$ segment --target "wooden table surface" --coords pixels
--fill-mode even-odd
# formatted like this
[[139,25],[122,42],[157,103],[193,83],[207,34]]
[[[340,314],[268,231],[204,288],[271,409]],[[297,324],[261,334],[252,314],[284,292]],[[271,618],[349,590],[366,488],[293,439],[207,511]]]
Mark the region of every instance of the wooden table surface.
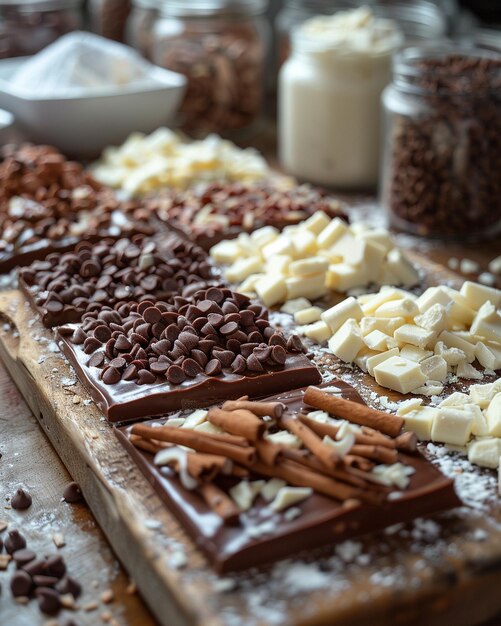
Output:
[[[97,602],[98,607],[90,611],[79,610],[74,616],[75,622],[82,626],[108,623],[115,626],[153,626],[154,621],[138,595],[130,593],[128,576],[122,570],[88,508],[84,504],[70,505],[61,501],[63,491],[70,478],[68,474],[1,364],[0,366],[0,493],[1,502],[0,519],[21,530],[28,540],[29,547],[42,554],[55,553],[56,549],[52,542],[53,532],[63,532],[67,545],[59,550],[67,561],[69,573],[80,581],[85,591],[78,603],[81,607]],[[423,241],[406,236],[399,236],[399,245],[416,249],[433,260],[445,264],[451,256],[470,259],[479,262],[482,271],[486,271],[490,260],[501,253],[501,238],[486,243],[466,245]],[[70,613],[65,611],[55,623],[40,614],[34,601],[27,607],[15,604],[8,588],[9,573],[0,571],[0,624],[7,626],[63,626]],[[33,495],[33,506],[24,513],[17,512],[9,508],[8,503],[18,485],[24,485]],[[100,601],[101,593],[109,588],[114,592],[114,601],[108,605]],[[501,618],[491,622],[489,626],[499,626]]]

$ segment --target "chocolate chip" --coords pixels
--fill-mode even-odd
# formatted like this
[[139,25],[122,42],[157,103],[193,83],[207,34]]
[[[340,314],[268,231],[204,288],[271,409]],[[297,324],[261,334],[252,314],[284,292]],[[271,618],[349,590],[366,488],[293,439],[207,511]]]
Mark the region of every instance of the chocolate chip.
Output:
[[265,370],[264,369],[261,363],[258,359],[254,354],[251,354],[247,359],[247,367],[250,371],[255,372],[262,372]]
[[111,337],[111,331],[109,327],[103,324],[101,324],[94,329],[94,335],[95,339],[102,343],[106,343]]
[[200,368],[204,368],[208,361],[208,357],[207,356],[203,351],[198,349],[195,349],[191,351],[191,357],[202,367]]
[[85,332],[79,327],[77,328],[76,328],[73,334],[71,341],[76,345],[80,345],[84,343],[87,338],[87,336]]
[[156,375],[160,375],[165,374],[167,370],[169,367],[169,363],[157,361],[151,364],[150,367],[151,372],[152,372]]
[[146,369],[140,369],[138,372],[137,380],[138,384],[152,384],[156,382],[156,376],[151,372]]
[[122,380],[127,381],[131,381],[136,379],[138,374],[138,371],[136,365],[132,364],[130,364],[126,369],[123,374],[122,376]]
[[262,344],[255,348],[254,347],[253,353],[260,362],[263,363],[267,361],[271,357],[273,347]]
[[87,363],[88,368],[89,367],[95,367],[99,368],[103,366],[105,359],[104,353],[102,352],[95,352],[90,358]]
[[32,561],[22,567],[22,569],[26,572],[32,577],[36,575],[45,575],[46,571],[46,560],[39,559]]
[[284,348],[286,348],[287,343],[284,337],[279,333],[275,332],[270,338],[268,342],[270,346],[277,345],[281,346]]
[[185,373],[181,367],[177,365],[171,365],[167,371],[167,377],[168,381],[172,384],[180,384],[185,381],[186,377]]
[[162,339],[151,345],[152,351],[159,355],[167,355],[170,350],[172,346],[172,344],[169,340],[165,339]]
[[205,367],[205,373],[209,376],[216,376],[222,373],[222,367],[220,361],[217,359],[211,359],[207,364]]
[[119,371],[113,367],[108,367],[104,372],[102,379],[105,384],[110,385],[117,384],[121,379],[121,375]]
[[127,365],[126,360],[122,357],[116,357],[109,362],[109,366],[116,369],[120,371],[124,369]]
[[238,329],[238,324],[235,322],[229,322],[220,327],[219,330],[220,333],[225,336],[234,334]]
[[282,365],[285,364],[287,358],[287,354],[285,349],[281,346],[277,345],[274,345],[271,352],[271,357],[275,363]]
[[206,293],[204,297],[208,300],[211,300],[217,303],[217,304],[221,304],[224,300],[224,295],[220,288],[209,288]]
[[46,587],[40,587],[34,592],[37,598],[40,611],[48,615],[56,615],[61,608],[61,603],[59,593],[53,589]]
[[62,594],[71,594],[76,599],[80,596],[82,589],[80,584],[73,578],[69,576],[64,576],[56,585],[56,589]]
[[231,365],[231,367],[232,371],[236,374],[243,374],[247,369],[247,364],[245,358],[241,355],[237,355]]
[[198,374],[202,372],[202,367],[198,362],[190,358],[188,358],[183,361],[182,365],[182,369],[186,376],[190,378],[195,378]]
[[101,347],[101,342],[96,339],[93,337],[87,337],[87,338],[84,342],[84,352],[87,354],[91,354],[97,350]]
[[18,510],[26,510],[31,506],[32,502],[32,498],[30,494],[25,490],[21,488],[18,488],[15,494],[11,500],[11,505],[13,509]]
[[212,356],[220,361],[222,367],[225,368],[230,366],[234,359],[235,355],[232,351],[226,350],[218,350],[214,349],[212,352]]
[[154,324],[158,322],[162,319],[162,313],[158,308],[154,307],[149,307],[144,311],[143,316],[144,320],[150,324]]
[[199,343],[199,339],[197,335],[193,333],[185,331],[181,332],[179,336],[178,335],[178,340],[184,345],[188,352],[190,352],[197,347]]
[[46,559],[46,569],[47,575],[53,576],[59,579],[63,577],[66,572],[66,566],[63,559],[61,555],[55,555]]
[[53,313],[57,313],[61,312],[64,308],[64,304],[62,302],[53,299],[45,303],[45,307],[48,312]]
[[12,555],[13,560],[16,562],[18,568],[20,568],[32,561],[36,558],[36,554],[31,550],[27,548],[23,548],[15,551]]
[[53,576],[39,575],[33,575],[33,583],[38,587],[53,587],[57,584],[59,579]]
[[68,503],[77,503],[83,501],[83,495],[79,486],[76,482],[72,481],[66,486],[63,492],[63,499]]
[[23,535],[21,535],[17,529],[13,529],[8,532],[8,536],[5,540],[4,545],[7,552],[12,555],[15,551],[26,548],[26,541]]
[[12,576],[10,582],[10,586],[13,597],[25,597],[29,595],[33,587],[33,582],[30,575],[26,571],[18,570]]
[[305,348],[300,338],[296,335],[291,335],[287,341],[286,347],[287,351],[292,352],[305,352]]

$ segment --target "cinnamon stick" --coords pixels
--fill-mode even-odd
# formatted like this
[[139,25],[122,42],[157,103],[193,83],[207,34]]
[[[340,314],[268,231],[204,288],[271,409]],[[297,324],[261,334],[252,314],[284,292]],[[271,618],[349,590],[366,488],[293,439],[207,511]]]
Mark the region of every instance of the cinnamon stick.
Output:
[[[339,427],[333,424],[317,421],[304,414],[299,414],[298,419],[316,433],[320,437],[328,436],[335,440],[339,431]],[[375,433],[380,436],[373,437],[370,435],[362,433],[354,433],[356,443],[367,445],[383,445],[392,449],[395,449],[395,440],[388,438],[380,433]],[[386,446],[386,441],[391,445]]]
[[398,436],[395,441],[398,449],[412,453],[416,452],[418,439],[416,433],[411,431],[407,431]]
[[368,458],[383,464],[388,464],[388,465],[396,463],[398,459],[398,454],[397,450],[391,450],[387,448],[375,445],[364,445],[354,444],[352,447],[350,452],[354,455]]
[[188,447],[200,452],[218,455],[226,457],[238,463],[245,465],[254,461],[256,457],[256,452],[254,447],[245,447],[235,444],[235,440],[240,441],[242,438],[231,435],[215,434],[204,433],[196,430],[167,427],[151,427],[144,424],[136,424],[131,428],[131,433],[139,435],[146,439],[154,439]]
[[361,471],[365,472],[369,472],[376,464],[367,458],[352,454],[348,454],[343,457],[343,462],[346,466],[356,468]]
[[332,469],[340,462],[340,458],[332,448],[324,443],[309,427],[297,419],[288,416],[286,417],[283,416],[280,421],[280,425],[299,438],[307,449],[327,468]]
[[316,387],[311,386],[306,389],[303,399],[304,403],[318,409],[323,410],[332,415],[337,416],[359,425],[371,427],[383,433],[392,437],[397,437],[400,433],[404,422],[403,418],[385,413],[371,408],[366,405],[341,398],[323,391]]
[[249,441],[255,442],[262,437],[266,429],[266,424],[253,413],[247,409],[227,410],[217,408],[213,408],[209,410],[207,418],[209,422],[221,428],[231,434],[243,437]]
[[188,472],[194,479],[205,482],[211,482],[214,478],[220,474],[231,474],[233,467],[233,462],[229,459],[223,456],[211,454],[197,453],[187,453],[187,468]]
[[277,419],[281,417],[284,412],[285,408],[283,404],[279,402],[269,402],[249,401],[247,395],[234,401],[227,401],[222,405],[222,409],[227,411],[248,410],[257,416],[262,417],[268,416]]
[[256,449],[258,453],[260,459],[267,464],[271,466],[275,464],[277,460],[282,453],[284,448],[269,441],[263,439],[255,443]]
[[169,444],[162,442],[156,441],[152,439],[151,440],[145,439],[138,435],[130,434],[129,437],[130,442],[136,447],[141,449],[152,454],[156,454],[161,449],[169,446]]
[[200,488],[200,492],[208,506],[219,516],[223,519],[226,524],[234,524],[239,520],[240,511],[235,502],[222,490],[212,483],[208,482],[201,485]]

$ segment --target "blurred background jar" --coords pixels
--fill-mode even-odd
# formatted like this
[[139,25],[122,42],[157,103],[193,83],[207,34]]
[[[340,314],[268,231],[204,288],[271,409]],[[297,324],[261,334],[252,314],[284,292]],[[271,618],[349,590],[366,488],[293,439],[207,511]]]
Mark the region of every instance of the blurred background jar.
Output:
[[440,39],[450,32],[453,26],[453,17],[455,13],[455,0],[438,0],[434,2],[427,0],[298,0],[284,0],[282,8],[278,13],[275,20],[275,30],[277,42],[277,56],[279,66],[287,59],[291,51],[291,34],[294,28],[309,18],[319,15],[330,15],[339,10],[369,6],[377,16],[392,18],[398,23],[405,37],[406,43],[410,44],[416,41]]
[[32,55],[38,52],[64,34],[81,28],[83,21],[82,8],[84,0],[0,0],[0,58],[6,58]]
[[213,132],[225,135],[250,128],[259,118],[262,108],[265,86],[264,73],[270,39],[270,33],[265,15],[267,0],[166,0],[159,3],[159,13],[152,25],[151,51],[149,57],[155,63],[165,68],[184,74],[188,80],[186,95],[180,111],[180,126],[192,135],[202,135]]
[[146,58],[151,59],[153,43],[153,28],[159,14],[159,2],[156,0],[132,0],[132,8],[127,25],[126,42],[140,52]]
[[91,19],[92,30],[98,34],[116,41],[123,42],[125,37],[127,21],[131,10],[131,0],[89,0],[89,11]]
[[496,235],[501,229],[501,53],[459,44],[405,49],[394,58],[393,83],[385,90],[382,98],[385,115],[385,149],[381,180],[382,202],[388,213],[389,221],[394,227],[418,235],[441,238],[459,238],[470,239]]
[[373,189],[377,186],[380,152],[380,99],[382,91],[391,80],[391,56],[402,44],[403,36],[395,22],[375,16],[367,6],[352,10],[340,11],[329,17],[322,16],[310,19],[295,30],[292,37],[293,53],[282,67],[279,76],[279,94],[278,119],[280,160],[286,170],[300,179],[325,186],[349,189]]

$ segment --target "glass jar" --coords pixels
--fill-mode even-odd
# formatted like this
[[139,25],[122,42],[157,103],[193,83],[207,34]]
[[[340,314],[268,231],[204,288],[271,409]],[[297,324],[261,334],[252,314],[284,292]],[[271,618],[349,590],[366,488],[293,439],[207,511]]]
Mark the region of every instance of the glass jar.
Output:
[[126,37],[127,43],[136,49],[146,58],[151,59],[152,55],[153,35],[153,28],[158,15],[158,2],[155,0],[132,0],[132,10],[127,25],[127,33]]
[[187,3],[182,0],[166,0],[161,3],[159,15],[153,26],[151,60],[162,67],[184,74],[188,80],[186,94],[181,107],[180,122],[183,129],[192,134],[223,133],[247,128],[259,117],[263,101],[265,60],[269,41],[267,22],[263,14],[267,7],[267,0],[197,0]]
[[278,85],[278,128],[280,161],[286,170],[302,180],[330,187],[350,189],[373,189],[377,186],[379,164],[381,127],[380,104],[381,93],[391,79],[391,58],[402,42],[402,35],[394,22],[375,17],[369,8],[363,7],[349,12],[341,12],[327,19],[322,17],[307,21],[292,33],[293,53],[280,70]]
[[435,3],[425,0],[367,0],[363,2],[352,0],[286,0],[283,9],[277,14],[275,25],[278,49],[278,60],[279,66],[288,58],[291,48],[290,36],[294,28],[307,19],[316,15],[330,15],[336,11],[360,7],[361,5],[370,6],[376,15],[393,19],[399,24],[408,45],[420,40],[435,40],[444,37],[448,30],[446,17],[442,9]]
[[391,225],[414,234],[442,238],[477,238],[498,233],[501,226],[501,54],[479,48],[449,44],[438,46],[405,49],[394,58],[393,82],[384,92],[382,99],[385,116],[385,144],[381,184],[382,202],[387,211]]
[[83,19],[82,10],[83,0],[0,0],[0,58],[7,58],[21,56],[29,56],[35,54],[64,34],[81,28]]
[[92,30],[98,34],[113,40],[122,42],[124,41],[127,21],[131,8],[131,0],[90,0],[89,8],[92,26]]

